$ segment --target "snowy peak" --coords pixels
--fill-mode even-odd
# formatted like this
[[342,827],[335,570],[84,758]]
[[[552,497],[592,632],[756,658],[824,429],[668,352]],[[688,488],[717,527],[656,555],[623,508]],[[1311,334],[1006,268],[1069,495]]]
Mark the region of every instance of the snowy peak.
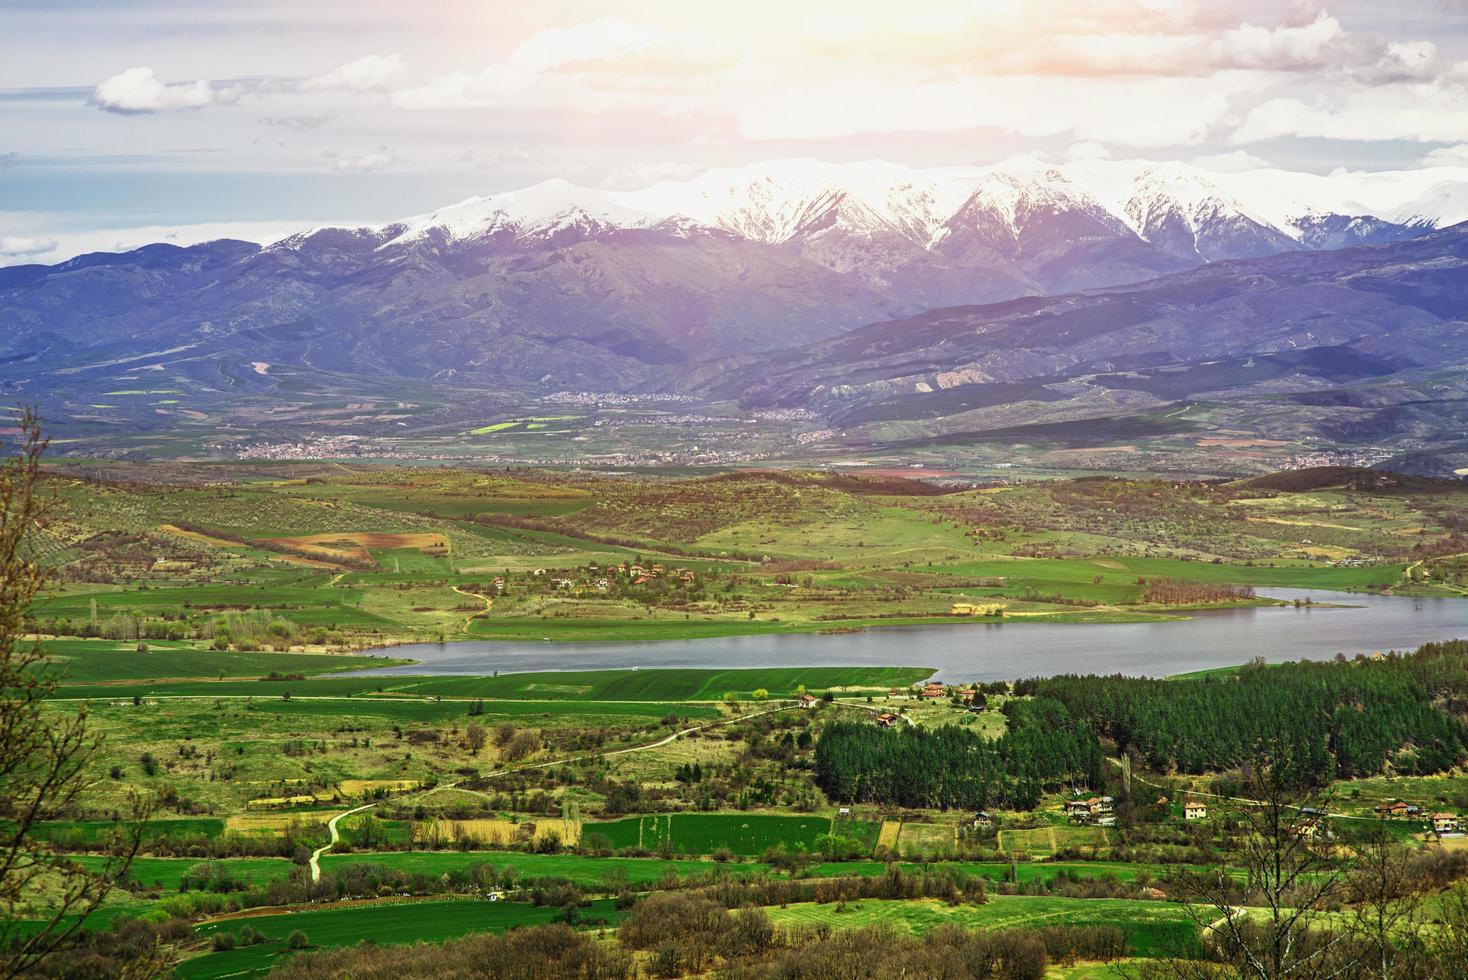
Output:
[[[847,272],[864,264],[862,249],[872,249],[874,263],[885,268],[923,252],[973,259],[980,254],[1010,260],[1104,238],[1131,249],[1139,243],[1172,260],[1196,263],[1403,238],[1468,218],[1468,168],[1322,176],[1266,169],[1224,174],[1181,163],[1093,160],[1054,165],[1025,161],[982,167],[915,169],[878,161],[840,164],[798,159],[711,170],[685,181],[668,181],[637,190],[603,190],[554,179],[515,191],[474,198],[396,223],[369,229],[332,230],[331,241],[344,234],[388,248],[485,242],[511,247],[561,246],[634,228],[682,237],[709,231],[795,251],[831,268]],[[298,248],[327,229],[279,242],[276,248]]]
[[1276,228],[1202,174],[1177,164],[1145,170],[1134,182],[1123,209],[1128,222],[1141,238],[1169,254],[1202,262],[1261,256],[1299,248],[1297,240],[1285,228]]

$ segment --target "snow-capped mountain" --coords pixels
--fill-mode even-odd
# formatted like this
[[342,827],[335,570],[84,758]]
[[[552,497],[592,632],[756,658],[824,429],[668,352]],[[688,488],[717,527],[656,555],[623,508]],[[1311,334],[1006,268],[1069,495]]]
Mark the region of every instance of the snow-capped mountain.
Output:
[[[880,162],[828,164],[810,160],[789,160],[708,171],[692,179],[628,191],[585,188],[555,179],[520,190],[472,199],[371,230],[384,247],[417,243],[542,242],[648,228],[687,234],[718,232],[761,244],[791,247],[840,272],[862,267],[851,246],[863,243],[880,253],[870,257],[877,267],[892,266],[894,252],[906,260],[917,250],[952,256],[981,247],[1015,260],[1031,240],[1055,233],[1056,223],[1090,240],[1098,234],[1131,244],[1131,236],[1173,258],[1194,263],[1402,237],[1468,219],[1468,168],[1440,168],[1382,173],[1339,173],[1325,176],[1268,169],[1224,174],[1185,164],[1090,160],[1053,166],[1027,161],[984,167],[919,169]],[[310,234],[278,244],[294,248]]]
[[1026,161],[991,167],[915,169],[884,163],[831,164],[796,159],[722,170],[633,190],[588,189],[559,180],[463,202],[377,226],[317,228],[265,247],[226,240],[183,249],[161,244],[129,253],[87,256],[60,265],[0,268],[0,363],[20,371],[98,352],[100,360],[185,349],[191,366],[214,378],[242,357],[244,383],[259,384],[251,362],[293,363],[309,371],[531,389],[623,390],[657,384],[675,366],[725,357],[750,358],[830,339],[870,323],[904,320],[934,309],[1129,285],[1226,260],[1410,239],[1465,216],[1468,170],[1444,168],[1388,174],[1215,173],[1186,165],[1092,160],[1056,165]]

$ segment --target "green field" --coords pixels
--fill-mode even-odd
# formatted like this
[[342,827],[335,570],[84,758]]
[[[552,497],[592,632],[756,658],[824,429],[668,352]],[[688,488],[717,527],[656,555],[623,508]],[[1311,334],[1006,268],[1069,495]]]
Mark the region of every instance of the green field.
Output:
[[675,853],[706,855],[723,849],[741,855],[758,855],[771,848],[798,851],[814,851],[817,837],[832,832],[832,819],[828,816],[792,816],[738,813],[720,814],[685,814],[681,813],[627,818],[610,822],[588,822],[583,824],[583,836],[595,833],[605,836],[615,849],[638,847],[654,850],[668,844]]
[[[563,915],[562,909],[514,902],[489,902],[480,898],[364,904],[317,910],[311,909],[273,915],[260,915],[204,923],[195,929],[202,937],[224,932],[238,933],[247,924],[266,936],[269,942],[222,952],[214,952],[184,962],[175,974],[184,980],[211,980],[215,978],[254,976],[266,973],[284,952],[286,938],[297,929],[306,933],[314,949],[351,945],[367,938],[381,944],[437,942],[475,933],[494,932],[555,921]],[[582,910],[582,921],[614,923],[620,915],[609,900],[600,900]]]
[[187,641],[150,640],[146,642],[147,650],[139,653],[137,644],[103,640],[48,640],[45,645],[54,676],[63,684],[70,684],[167,678],[257,677],[271,673],[314,675],[337,671],[358,670],[401,663],[348,655],[203,650]]
[[992,896],[982,905],[952,905],[934,900],[898,901],[866,900],[837,904],[800,903],[768,910],[772,921],[781,926],[848,928],[884,924],[919,935],[946,923],[988,929],[1048,925],[1079,926],[1114,926],[1125,931],[1129,951],[1138,956],[1166,955],[1196,947],[1196,929],[1184,908],[1167,902],[1114,899],[1073,899],[1021,896]]

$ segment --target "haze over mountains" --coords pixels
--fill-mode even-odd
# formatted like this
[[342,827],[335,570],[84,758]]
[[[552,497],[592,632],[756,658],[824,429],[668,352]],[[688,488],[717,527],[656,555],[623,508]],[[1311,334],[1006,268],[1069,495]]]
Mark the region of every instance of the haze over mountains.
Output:
[[[844,426],[917,419],[928,437],[964,432],[971,426],[1108,415],[1211,394],[1296,394],[1368,383],[1324,415],[1354,417],[1358,431],[1425,439],[1462,420],[1453,411],[1418,409],[1386,426],[1380,413],[1397,401],[1434,402],[1423,373],[1468,359],[1464,230],[1435,231],[1468,218],[1468,168],[1319,176],[1264,169],[1227,175],[1184,165],[1088,160],[1068,164],[918,170],[881,163],[774,162],[631,191],[587,190],[556,180],[375,227],[313,229],[265,247],[232,241],[80,257],[59,265],[0,268],[0,380],[24,397],[46,400],[116,387],[114,378],[138,369],[188,380],[207,402],[273,388],[287,371],[381,393],[401,384],[545,394],[559,390],[679,393],[756,405],[808,408]],[[1388,380],[1411,376],[1409,388],[1383,395]],[[1350,406],[1364,398],[1375,405],[1374,422]]]

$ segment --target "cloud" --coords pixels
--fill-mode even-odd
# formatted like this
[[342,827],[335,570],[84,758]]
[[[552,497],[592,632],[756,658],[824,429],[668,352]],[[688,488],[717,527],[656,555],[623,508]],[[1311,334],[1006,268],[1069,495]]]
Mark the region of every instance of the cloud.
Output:
[[574,25],[540,30],[519,43],[505,59],[476,70],[455,70],[393,92],[389,101],[396,107],[415,110],[501,106],[509,104],[592,108],[627,102],[668,105],[677,101],[670,90],[680,80],[721,71],[734,64],[738,56],[734,48],[710,37],[691,37],[653,25],[609,17]]
[[401,75],[405,68],[402,56],[395,53],[386,55],[372,54],[366,55],[344,64],[323,75],[307,79],[301,86],[303,91],[319,91],[344,90],[365,93],[384,91],[389,88],[394,79]]
[[1468,143],[1462,143],[1457,145],[1436,148],[1424,156],[1421,162],[1424,167],[1468,167]]
[[1198,156],[1191,161],[1192,165],[1201,168],[1223,173],[1242,173],[1257,169],[1269,168],[1273,165],[1268,161],[1258,156],[1241,150],[1231,152]]
[[843,79],[784,93],[782,97],[739,101],[733,108],[741,134],[757,140],[832,139],[876,132],[947,133],[994,128],[1033,138],[1067,135],[1079,142],[1099,142],[1137,147],[1191,145],[1203,142],[1229,115],[1233,99],[1266,87],[1267,81],[1254,72],[1222,72],[1203,78],[1103,78],[1078,87],[1069,79],[1040,76],[941,79],[918,85],[896,86],[873,79]]
[[0,259],[7,259],[38,256],[55,249],[57,244],[54,239],[41,237],[10,235],[2,235],[0,239]]
[[283,128],[299,132],[304,132],[320,128],[330,121],[331,116],[328,112],[320,114],[301,114],[286,116],[270,116],[261,118],[260,123],[267,126]]
[[353,154],[340,154],[335,151],[327,151],[322,155],[332,161],[334,169],[339,172],[350,173],[367,173],[383,171],[403,162],[403,158],[388,146],[382,145],[375,149]]
[[1086,141],[1073,144],[1066,153],[1066,160],[1070,161],[1091,160],[1104,160],[1113,158],[1111,150],[1103,143],[1095,141]]
[[1468,141],[1468,115],[1462,108],[1468,92],[1453,79],[1432,82],[1383,86],[1348,85],[1310,99],[1283,97],[1271,99],[1250,109],[1230,138],[1231,143],[1240,144],[1290,137],[1313,137],[1352,141],[1377,141],[1390,140],[1455,143]]
[[201,108],[216,103],[233,101],[234,97],[229,90],[216,91],[208,80],[200,79],[190,82],[166,83],[158,79],[153,70],[147,67],[134,67],[108,78],[95,87],[92,97],[92,103],[105,111],[122,114],[141,114]]

